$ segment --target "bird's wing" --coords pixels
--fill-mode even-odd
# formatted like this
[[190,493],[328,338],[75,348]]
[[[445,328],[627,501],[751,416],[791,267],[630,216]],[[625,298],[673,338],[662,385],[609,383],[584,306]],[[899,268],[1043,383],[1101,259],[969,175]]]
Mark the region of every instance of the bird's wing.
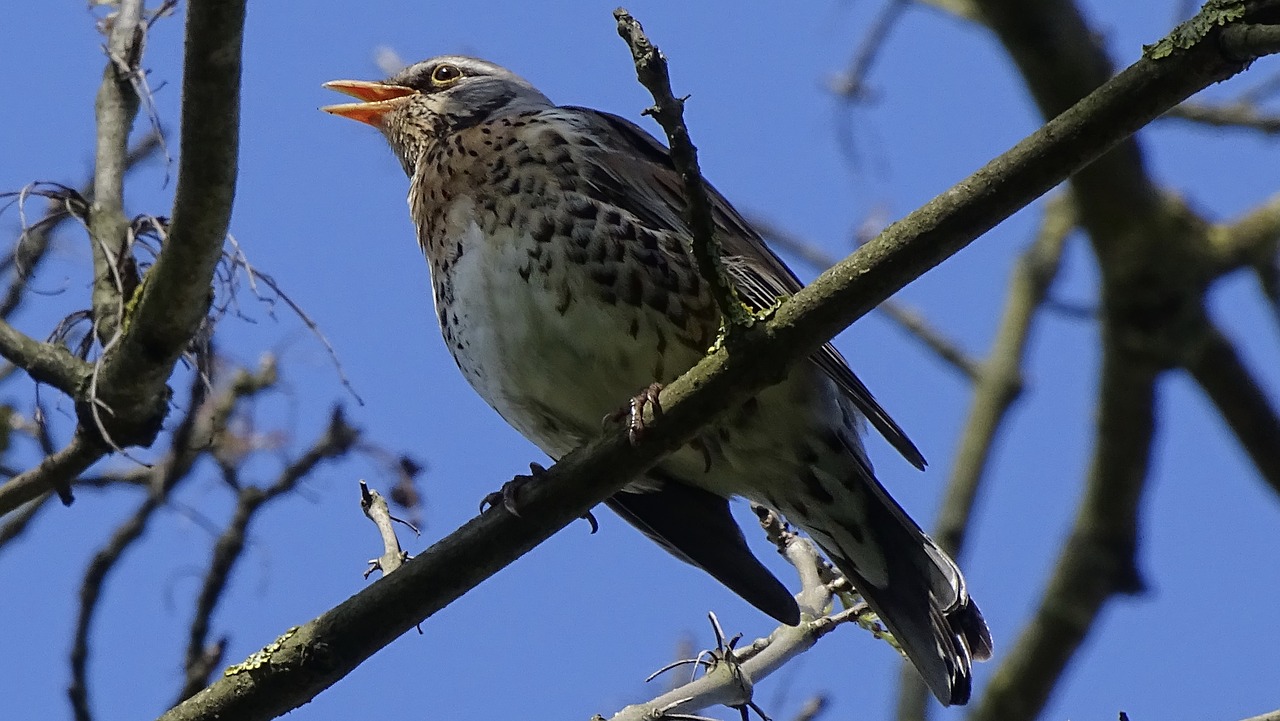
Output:
[[[682,215],[686,204],[681,180],[672,165],[668,150],[637,125],[618,116],[585,108],[565,108],[577,114],[582,122],[594,124],[602,131],[594,134],[595,138],[607,138],[619,144],[593,157],[602,172],[588,179],[603,200],[626,210],[656,230],[665,230],[687,235],[689,231]],[[744,301],[759,311],[803,288],[802,283],[728,201],[708,183],[707,187],[726,267]],[[851,369],[840,353],[828,342],[811,358],[837,385],[843,393],[900,454],[919,469],[927,464],[922,454]]]
[[800,620],[798,607],[792,595],[752,553],[731,514],[728,499],[692,485],[663,477],[661,471],[653,470],[646,476],[649,487],[643,492],[619,492],[607,501],[607,505],[632,525],[677,557],[702,569],[763,612],[783,623],[796,626]]

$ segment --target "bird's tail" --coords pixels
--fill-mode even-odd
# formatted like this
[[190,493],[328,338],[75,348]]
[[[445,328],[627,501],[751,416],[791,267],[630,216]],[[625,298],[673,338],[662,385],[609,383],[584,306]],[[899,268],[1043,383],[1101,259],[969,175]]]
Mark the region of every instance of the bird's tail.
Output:
[[829,484],[818,481],[823,487],[841,486],[830,502],[782,510],[793,522],[807,531],[881,619],[939,701],[945,705],[967,703],[972,689],[972,661],[989,659],[992,652],[992,637],[979,609],[967,592],[965,581],[955,562],[913,522],[877,481],[868,469],[851,483]]

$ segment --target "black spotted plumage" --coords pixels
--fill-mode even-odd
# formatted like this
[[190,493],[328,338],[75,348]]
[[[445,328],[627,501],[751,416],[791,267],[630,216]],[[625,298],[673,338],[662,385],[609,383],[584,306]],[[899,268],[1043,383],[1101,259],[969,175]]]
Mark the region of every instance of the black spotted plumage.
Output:
[[[328,110],[373,124],[384,133],[410,177],[409,201],[420,244],[432,267],[434,297],[445,338],[466,379],[510,424],[556,459],[599,433],[600,419],[652,382],[667,383],[696,362],[716,337],[720,321],[716,305],[688,255],[683,193],[666,148],[629,120],[586,108],[555,105],[528,82],[499,66],[475,58],[444,56],[419,63],[381,83],[338,82],[332,85],[365,101]],[[829,343],[777,383],[738,408],[608,502],[617,513],[679,558],[697,565],[768,614],[787,624],[799,620],[795,600],[750,551],[730,513],[728,499],[738,495],[772,507],[811,536],[876,611],[941,702],[965,703],[971,692],[971,662],[991,655],[990,633],[954,562],[914,523],[877,480],[861,443],[862,428],[867,420],[913,465],[923,468],[925,459]],[[709,188],[726,268],[746,303],[764,309],[802,284],[720,194]]]

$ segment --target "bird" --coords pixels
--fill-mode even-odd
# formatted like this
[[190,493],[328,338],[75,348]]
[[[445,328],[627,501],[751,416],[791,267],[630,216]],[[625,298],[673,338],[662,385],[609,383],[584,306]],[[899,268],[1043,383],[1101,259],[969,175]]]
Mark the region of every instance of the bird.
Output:
[[[685,193],[667,148],[632,121],[600,110],[555,104],[531,83],[500,65],[469,56],[444,55],[413,64],[382,81],[338,80],[324,84],[357,100],[321,109],[375,127],[386,139],[409,179],[408,205],[430,272],[434,306],[444,341],[466,380],[502,418],[555,460],[599,435],[602,421],[643,389],[656,390],[696,364],[716,341],[722,325],[720,309],[690,255]],[[829,343],[822,349],[606,501],[607,506],[673,555],[702,569],[770,617],[793,626],[802,619],[793,595],[752,553],[729,507],[738,496],[777,512],[811,537],[881,619],[938,700],[945,705],[967,703],[972,692],[972,662],[992,656],[991,634],[957,564],[917,525],[877,479],[862,440],[868,422],[914,466],[924,469],[924,457]],[[707,183],[723,267],[745,304],[758,311],[801,289],[802,283],[726,199]]]

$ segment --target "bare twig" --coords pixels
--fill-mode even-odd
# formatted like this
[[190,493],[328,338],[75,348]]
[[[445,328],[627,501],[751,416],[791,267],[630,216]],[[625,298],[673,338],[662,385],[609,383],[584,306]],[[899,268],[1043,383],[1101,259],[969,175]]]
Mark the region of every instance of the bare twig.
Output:
[[825,562],[810,541],[781,529],[780,524],[761,517],[776,542],[784,544],[786,557],[798,571],[802,582],[802,591],[796,596],[802,610],[802,623],[795,627],[781,625],[770,634],[741,649],[737,648],[737,637],[726,642],[713,614],[712,619],[717,638],[717,649],[679,663],[698,663],[705,655],[708,659],[703,675],[668,691],[647,702],[626,707],[613,716],[610,721],[635,721],[658,718],[675,718],[680,714],[691,714],[715,705],[723,705],[744,710],[750,708],[767,718],[751,699],[754,686],[838,626],[870,613],[865,604],[829,614],[833,599],[832,590],[823,579]]
[[845,71],[831,81],[830,86],[831,92],[847,104],[868,96],[867,80],[876,59],[885,45],[892,30],[905,11],[911,6],[913,0],[887,0],[871,24]]
[[[965,351],[956,340],[946,337],[942,332],[931,325],[915,310],[889,299],[881,303],[875,310],[883,314],[944,361],[971,381],[976,381],[981,371],[981,363]],[[819,272],[825,270],[837,262],[838,258],[828,254],[820,248],[764,219],[754,216],[749,218],[750,226],[772,245],[799,259]]]
[[1212,105],[1188,101],[1166,112],[1165,118],[1188,121],[1214,128],[1232,128],[1255,131],[1267,134],[1280,134],[1280,115],[1264,113],[1256,106],[1245,104]]
[[672,92],[665,56],[648,39],[639,23],[625,9],[619,8],[614,13],[619,34],[628,44],[635,64],[638,80],[653,96],[656,105],[644,112],[656,120],[663,129],[668,139],[672,164],[682,180],[686,203],[685,215],[692,235],[690,252],[704,280],[708,282],[722,314],[730,326],[749,325],[753,318],[740,298],[724,267],[719,243],[716,239],[711,201],[699,168],[697,153],[683,119],[684,98],[676,98]]
[[124,178],[127,167],[128,139],[140,103],[133,77],[139,72],[145,35],[142,19],[144,0],[122,0],[112,18],[106,50],[107,60],[95,105],[97,137],[93,183],[95,194],[88,218],[94,269],[92,301],[99,341],[104,344],[117,333],[124,311],[124,306],[137,283],[137,268],[130,254],[127,233],[128,223],[123,210]]
[[[94,183],[91,177],[76,195],[85,205],[81,207],[64,197],[49,197],[48,207],[42,217],[32,223],[24,224],[16,246],[11,257],[14,270],[13,279],[0,301],[0,318],[9,318],[25,298],[29,280],[39,264],[45,257],[51,239],[61,225],[73,218],[83,219],[94,196]],[[153,132],[146,135],[134,145],[125,158],[126,174],[154,155],[163,142],[160,133]]]
[[80,432],[76,432],[69,444],[58,452],[43,459],[37,466],[14,477],[0,487],[0,515],[9,512],[51,490],[56,491],[64,504],[69,504],[73,498],[70,489],[72,481],[90,466],[106,455],[107,449]]
[[793,719],[793,721],[815,721],[827,711],[830,703],[829,698],[824,694],[819,694],[809,699],[802,707]]
[[79,609],[75,625],[73,645],[70,653],[71,681],[67,691],[75,719],[79,721],[91,721],[93,716],[89,701],[87,665],[89,656],[89,634],[107,576],[127,549],[142,536],[151,518],[163,501],[163,493],[153,492],[144,500],[130,517],[116,529],[108,541],[93,557],[83,579],[79,595]]
[[95,554],[86,571],[79,594],[80,601],[70,657],[71,681],[67,691],[76,721],[92,721],[92,711],[89,704],[88,678],[89,636],[106,578],[126,551],[142,537],[154,513],[165,504],[171,492],[188,474],[199,452],[196,429],[206,389],[203,379],[195,377],[190,385],[188,412],[172,436],[170,449],[164,461],[150,468],[149,492],[130,517],[118,526],[106,544]]
[[1022,366],[1036,314],[1054,282],[1066,238],[1076,225],[1070,199],[1064,194],[1047,203],[1038,236],[1019,259],[1009,284],[1009,295],[996,337],[974,390],[974,396],[942,505],[934,538],[955,558],[963,554],[966,530],[997,433],[1023,386]]
[[8,517],[0,528],[0,549],[4,548],[9,543],[20,537],[37,515],[44,509],[55,494],[53,491],[47,491],[41,495],[23,505],[14,513]]
[[419,530],[411,524],[395,517],[391,514],[385,498],[378,492],[370,489],[363,479],[359,483],[361,497],[360,504],[364,513],[378,528],[384,547],[383,555],[369,561],[369,566],[364,575],[366,579],[375,569],[385,576],[397,570],[410,557],[400,546],[393,524],[397,522],[403,523],[417,534]]

